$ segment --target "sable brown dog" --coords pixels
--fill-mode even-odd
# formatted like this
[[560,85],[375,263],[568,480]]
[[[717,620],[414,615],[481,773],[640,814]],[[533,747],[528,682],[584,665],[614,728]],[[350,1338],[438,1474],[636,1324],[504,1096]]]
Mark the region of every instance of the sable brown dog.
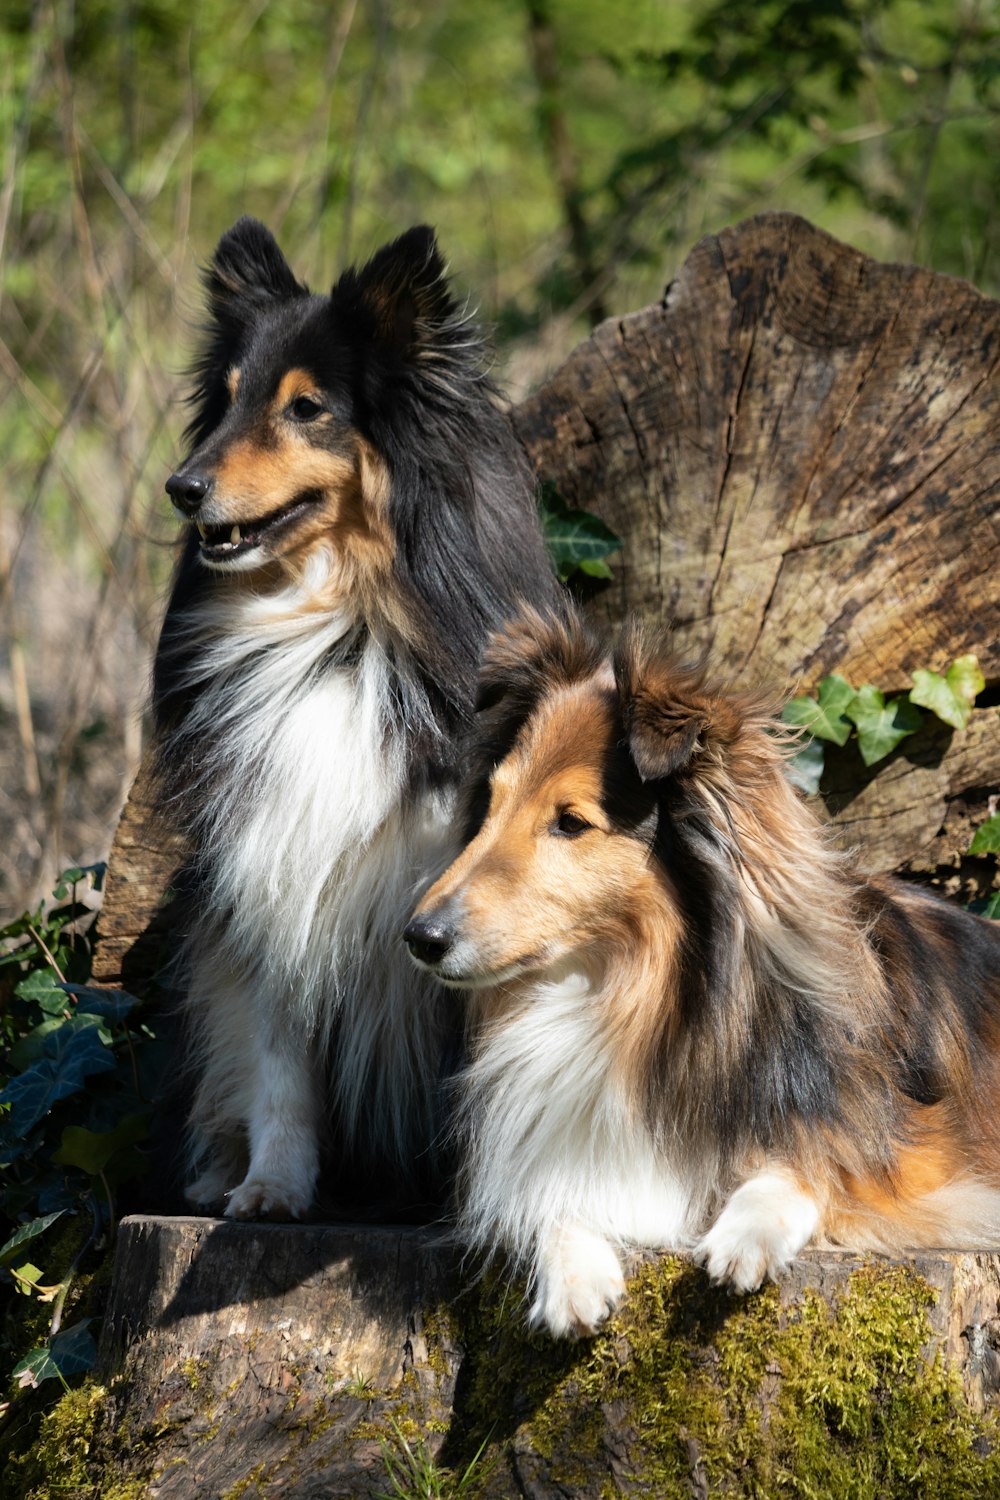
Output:
[[672,656],[663,641],[628,624],[612,657],[577,622],[525,613],[492,641],[484,665],[464,851],[419,905],[404,935],[416,960],[446,983],[468,989],[471,1059],[460,1080],[463,1166],[458,1208],[462,1234],[478,1250],[502,1247],[530,1274],[533,1320],[556,1334],[592,1332],[622,1295],[621,1247],[692,1247],[715,1279],[742,1291],[776,1277],[809,1241],[890,1252],[913,1246],[1000,1248],[1000,927],[896,881],[865,879],[828,846],[819,824],[785,777],[786,744],[766,705],[752,695],[721,691]]

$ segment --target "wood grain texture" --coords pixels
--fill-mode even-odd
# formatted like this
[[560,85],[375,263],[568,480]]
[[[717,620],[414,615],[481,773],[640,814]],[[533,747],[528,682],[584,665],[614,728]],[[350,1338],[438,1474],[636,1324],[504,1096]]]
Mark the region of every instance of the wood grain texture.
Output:
[[603,325],[537,393],[514,411],[515,424],[537,470],[571,502],[597,511],[625,540],[624,562],[597,611],[614,620],[633,608],[674,623],[681,646],[712,643],[721,663],[790,683],[811,682],[831,668],[891,690],[907,685],[913,668],[946,664],[961,650],[977,650],[988,680],[1000,680],[1000,609],[995,582],[1000,552],[1000,306],[961,281],[911,267],[879,264],[791,215],[764,215],[700,242],[667,290],[663,304]]

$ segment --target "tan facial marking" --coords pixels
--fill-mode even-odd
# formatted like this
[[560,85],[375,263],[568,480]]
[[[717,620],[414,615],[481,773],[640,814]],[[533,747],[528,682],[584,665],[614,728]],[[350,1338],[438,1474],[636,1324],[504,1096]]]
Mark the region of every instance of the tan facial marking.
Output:
[[236,440],[227,447],[215,470],[215,502],[213,508],[225,512],[217,517],[210,515],[207,519],[219,521],[248,522],[269,516],[309,489],[331,494],[340,493],[357,480],[355,463],[346,455],[332,453],[290,437],[277,437],[265,447],[248,435]]
[[282,377],[275,395],[270,405],[271,416],[281,416],[296,398],[302,396],[317,397],[317,379],[307,371],[298,367],[288,370]]
[[229,369],[226,378],[226,384],[231,400],[235,401],[240,383],[241,375],[241,370],[234,366]]
[[[648,853],[642,843],[612,829],[602,803],[605,757],[615,727],[603,689],[593,680],[552,693],[528,724],[515,748],[493,775],[489,812],[479,834],[423,900],[422,912],[454,900],[462,905],[462,933],[480,955],[484,976],[526,961],[545,964],[578,948],[582,952],[600,939],[615,939],[634,925],[633,901],[644,898],[651,875]],[[566,811],[590,825],[582,832],[569,835],[558,830],[558,819]]]

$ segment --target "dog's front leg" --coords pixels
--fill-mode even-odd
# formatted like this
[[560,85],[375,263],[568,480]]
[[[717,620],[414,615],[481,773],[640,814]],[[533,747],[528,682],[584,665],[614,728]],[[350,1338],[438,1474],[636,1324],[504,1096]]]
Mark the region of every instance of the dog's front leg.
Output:
[[705,1265],[713,1281],[731,1286],[737,1293],[757,1289],[765,1278],[777,1281],[814,1234],[820,1219],[820,1207],[815,1197],[784,1167],[774,1166],[745,1181],[731,1196],[715,1223],[695,1248],[695,1258]]
[[625,1283],[618,1254],[608,1240],[578,1223],[561,1223],[547,1231],[539,1244],[532,1276],[534,1299],[529,1314],[531,1327],[544,1327],[555,1337],[578,1337],[594,1333],[613,1311],[624,1293]]
[[247,1131],[250,1159],[245,1180],[229,1194],[226,1216],[244,1219],[256,1217],[301,1218],[312,1205],[319,1171],[320,1079],[308,1038],[280,1003],[263,1014],[260,995],[253,1007],[256,1022],[251,1039],[253,1089],[247,1101]]

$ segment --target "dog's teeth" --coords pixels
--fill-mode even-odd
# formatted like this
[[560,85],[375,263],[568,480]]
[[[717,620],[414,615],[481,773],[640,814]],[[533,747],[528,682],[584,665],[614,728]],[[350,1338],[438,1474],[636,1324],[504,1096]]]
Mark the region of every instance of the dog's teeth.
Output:
[[241,536],[239,525],[234,525],[231,531],[230,541],[234,546],[240,542]]
[[207,529],[204,523],[199,521],[197,524],[197,528],[200,536],[203,540],[207,539]]

